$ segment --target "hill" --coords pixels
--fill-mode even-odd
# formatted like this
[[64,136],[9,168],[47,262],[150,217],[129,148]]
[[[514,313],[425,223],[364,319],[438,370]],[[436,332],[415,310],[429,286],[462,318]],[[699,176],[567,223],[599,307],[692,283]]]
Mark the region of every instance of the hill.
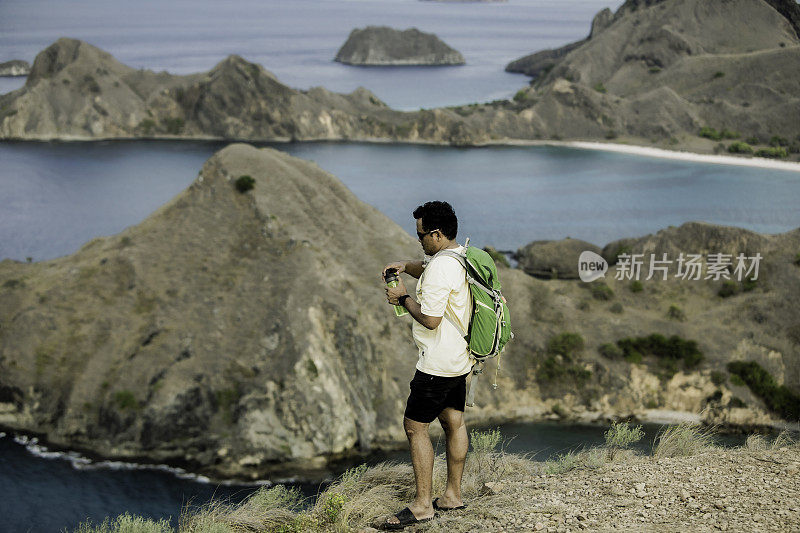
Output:
[[463,56],[445,43],[434,34],[422,32],[415,28],[400,30],[384,26],[369,26],[362,29],[354,29],[336,55],[335,61],[353,65],[376,66],[444,65],[461,65],[465,63]]

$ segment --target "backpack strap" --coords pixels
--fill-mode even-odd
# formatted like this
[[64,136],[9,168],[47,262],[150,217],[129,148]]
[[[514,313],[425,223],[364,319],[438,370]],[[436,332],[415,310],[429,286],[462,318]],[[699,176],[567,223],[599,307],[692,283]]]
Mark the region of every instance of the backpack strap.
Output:
[[466,400],[465,404],[469,407],[474,407],[474,399],[476,387],[479,375],[483,373],[484,361],[479,361],[474,364],[471,371],[472,375]]
[[448,249],[444,249],[437,253],[443,255],[455,258],[460,262],[465,269],[468,283],[476,285],[488,294],[493,295],[496,291],[487,287],[479,280],[474,277],[470,274],[470,266],[465,256],[465,255],[459,253]]

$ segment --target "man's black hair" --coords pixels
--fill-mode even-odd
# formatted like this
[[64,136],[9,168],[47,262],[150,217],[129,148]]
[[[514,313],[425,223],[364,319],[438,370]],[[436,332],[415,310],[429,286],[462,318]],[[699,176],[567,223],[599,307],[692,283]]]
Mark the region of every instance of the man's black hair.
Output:
[[430,201],[416,208],[413,212],[414,219],[422,219],[422,225],[423,231],[427,231],[440,230],[445,237],[451,240],[456,239],[458,228],[458,221],[453,208],[449,203],[441,201]]

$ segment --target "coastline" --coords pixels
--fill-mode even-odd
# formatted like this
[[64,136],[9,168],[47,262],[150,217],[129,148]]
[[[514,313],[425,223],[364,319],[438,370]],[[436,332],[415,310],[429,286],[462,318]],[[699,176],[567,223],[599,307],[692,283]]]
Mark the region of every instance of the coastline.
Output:
[[671,159],[692,162],[720,164],[784,170],[800,172],[800,162],[784,161],[755,157],[749,158],[724,155],[716,155],[685,151],[677,151],[634,145],[625,145],[614,143],[606,143],[590,141],[566,141],[562,145],[582,149],[606,151],[666,159]]
[[[785,161],[756,157],[745,157],[702,153],[683,150],[671,150],[641,145],[594,141],[575,141],[505,139],[466,146],[456,146],[459,148],[550,146],[617,153],[621,154],[698,163],[726,165],[800,172],[800,161]],[[78,136],[69,135],[55,137],[4,138],[0,142],[19,143],[65,143],[151,141],[180,141],[242,143],[257,145],[267,143],[285,144],[294,143],[324,143],[417,145],[451,147],[451,143],[426,140],[404,140],[381,138],[338,138],[322,137],[302,139],[294,139],[286,137],[269,139],[236,139],[214,136],[173,136],[169,135],[144,137],[98,136]]]

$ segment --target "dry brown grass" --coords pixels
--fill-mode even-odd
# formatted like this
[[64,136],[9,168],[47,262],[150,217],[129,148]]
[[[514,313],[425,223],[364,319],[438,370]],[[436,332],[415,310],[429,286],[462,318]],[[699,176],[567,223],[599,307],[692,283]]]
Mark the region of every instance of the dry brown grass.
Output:
[[657,459],[669,457],[689,456],[704,452],[713,448],[713,438],[714,428],[707,428],[694,424],[683,423],[667,427],[657,438],[657,443],[653,452],[653,456]]

